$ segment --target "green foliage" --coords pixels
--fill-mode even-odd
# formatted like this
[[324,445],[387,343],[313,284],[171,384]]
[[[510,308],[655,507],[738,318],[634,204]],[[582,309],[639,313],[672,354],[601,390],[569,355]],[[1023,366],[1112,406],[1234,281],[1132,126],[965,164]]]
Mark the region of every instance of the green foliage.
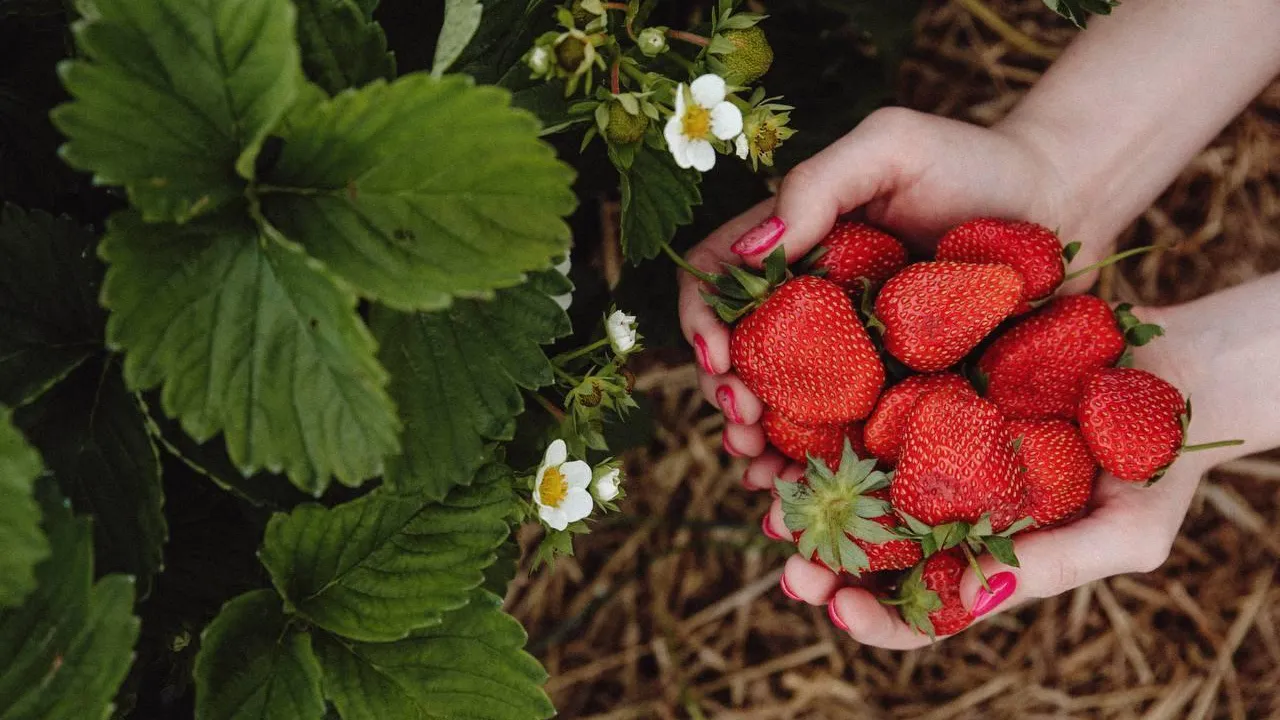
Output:
[[294,4],[297,11],[297,33],[303,70],[310,79],[329,93],[334,94],[348,88],[359,87],[379,79],[393,79],[395,75],[394,55],[388,52],[386,38],[380,25],[372,21],[355,0],[295,0]]
[[1085,28],[1090,14],[1109,15],[1112,9],[1120,4],[1117,0],[1043,0],[1047,7],[1067,19],[1080,28]]
[[26,442],[10,421],[10,411],[0,405],[0,547],[5,551],[0,556],[0,608],[18,605],[35,587],[34,567],[50,554],[48,543],[40,527],[41,511],[32,495],[35,480],[42,471],[41,457]]
[[433,76],[439,77],[457,60],[479,28],[484,9],[479,0],[445,0],[445,8],[444,25],[438,37],[432,68]]
[[697,173],[680,169],[667,151],[644,145],[639,148],[629,169],[621,173],[621,191],[622,217],[621,240],[624,253],[631,262],[636,263],[656,257],[664,244],[668,243],[678,227],[691,221],[693,208],[701,203]]

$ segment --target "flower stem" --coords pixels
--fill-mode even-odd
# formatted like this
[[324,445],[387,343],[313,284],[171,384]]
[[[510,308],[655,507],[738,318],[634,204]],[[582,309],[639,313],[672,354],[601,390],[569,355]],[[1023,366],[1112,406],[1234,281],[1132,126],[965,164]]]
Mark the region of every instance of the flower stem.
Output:
[[565,416],[564,411],[555,405],[548,399],[538,393],[530,393],[538,404],[550,414],[559,421],[564,420]]
[[618,2],[606,2],[601,5],[606,10],[628,11],[628,7],[626,3]]
[[668,37],[679,40],[702,47],[707,47],[710,43],[709,39],[696,34],[684,31],[668,29],[666,33]]
[[672,249],[668,243],[663,243],[661,247],[665,253],[669,256],[676,265],[696,278],[706,283],[714,285],[718,279],[715,276],[695,268],[682,257]]
[[609,341],[607,337],[598,340],[581,348],[558,355],[553,359],[553,363],[557,365],[562,365],[567,362],[578,358],[588,354],[607,345]]
[[620,53],[614,60],[611,66],[610,75],[611,91],[615,96],[621,94],[620,83],[620,68],[622,57]]
[[1129,257],[1148,252],[1156,248],[1155,244],[1132,249],[1112,255],[1100,261],[1065,275],[1064,283],[1088,273],[1114,264]]
[[640,91],[644,91],[645,89],[646,76],[641,71],[629,64],[620,66],[622,73],[626,75],[636,82]]
[[970,567],[974,570],[983,588],[989,592],[991,589],[985,575],[981,569],[974,554],[967,543],[961,543],[962,550]]
[[1055,60],[1061,52],[1057,49],[1045,46],[1005,21],[1000,15],[988,6],[981,0],[958,0],[959,4],[1008,43],[1018,49],[1028,54],[1047,60]]
[[571,375],[564,371],[557,365],[553,363],[552,368],[556,376],[574,386],[580,385],[582,379]]
[[1180,452],[1185,453],[1225,447],[1242,445],[1244,441],[1240,439],[1233,439],[1192,445],[1187,445],[1182,447]]

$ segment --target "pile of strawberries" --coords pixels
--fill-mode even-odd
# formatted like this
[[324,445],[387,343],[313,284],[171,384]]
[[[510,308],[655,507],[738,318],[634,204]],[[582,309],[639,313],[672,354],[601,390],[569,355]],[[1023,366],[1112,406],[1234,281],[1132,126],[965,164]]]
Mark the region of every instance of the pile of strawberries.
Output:
[[1162,334],[1159,327],[1141,323],[1128,309],[1086,294],[1053,297],[1079,244],[1064,247],[1054,233],[1034,223],[980,218],[957,226],[940,239],[934,260],[912,263],[898,239],[865,224],[842,221],[800,266],[789,270],[780,249],[768,258],[762,275],[732,267],[705,297],[725,320],[734,323],[730,354],[739,377],[767,406],[762,423],[771,444],[788,457],[809,464],[800,483],[777,482],[786,522],[802,554],[843,574],[887,572],[903,617],[930,636],[957,633],[973,620],[960,603],[958,588],[963,571],[985,550],[1006,564],[1017,565],[1013,537],[1026,530],[1068,522],[1085,511],[1100,468],[1127,482],[1151,483],[1182,453],[1190,408],[1177,389],[1149,372],[1123,367],[1128,348]]

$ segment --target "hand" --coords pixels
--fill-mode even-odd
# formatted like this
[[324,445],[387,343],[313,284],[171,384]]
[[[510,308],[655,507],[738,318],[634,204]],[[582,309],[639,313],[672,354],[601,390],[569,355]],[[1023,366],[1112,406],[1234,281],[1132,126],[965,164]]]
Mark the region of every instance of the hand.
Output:
[[[803,256],[824,237],[840,215],[861,209],[867,220],[919,248],[926,248],[951,226],[978,216],[997,216],[1030,220],[1058,229],[1069,239],[1073,222],[1062,209],[1066,206],[1064,187],[1051,164],[1020,131],[984,128],[898,108],[877,111],[845,137],[788,173],[778,195],[727,223],[688,253],[687,260],[702,271],[720,272],[724,263],[758,265],[779,242],[793,261]],[[729,330],[699,296],[700,282],[687,273],[681,273],[680,309],[682,330],[696,352],[701,370],[700,381],[705,397],[727,414],[724,447],[730,454],[755,457],[743,480],[749,488],[766,489],[784,465],[783,458],[766,450],[764,433],[758,424],[763,405],[730,370]],[[1086,241],[1074,264],[1081,267],[1108,254],[1109,243]]]

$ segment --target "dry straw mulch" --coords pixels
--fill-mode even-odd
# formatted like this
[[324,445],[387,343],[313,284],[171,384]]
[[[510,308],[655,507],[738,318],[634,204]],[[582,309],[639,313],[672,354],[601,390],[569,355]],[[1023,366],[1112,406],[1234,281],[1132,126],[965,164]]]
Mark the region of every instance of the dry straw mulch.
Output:
[[[622,515],[578,543],[579,555],[514,586],[507,603],[530,628],[533,646],[553,676],[548,689],[566,718],[1069,718],[1280,718],[1280,585],[1275,577],[1280,541],[1280,460],[1261,457],[1233,463],[1206,477],[1168,564],[1154,574],[1113,578],[999,617],[933,648],[904,653],[861,647],[833,629],[823,611],[787,600],[776,587],[786,549],[764,540],[757,527],[770,498],[743,491],[737,483],[744,466],[720,452],[721,418],[702,405],[690,364],[658,367],[641,376],[638,389],[653,396],[659,425],[653,446],[627,457],[630,480]],[[1163,251],[1129,263],[1104,279],[1104,291],[1113,297],[1159,303],[1183,301],[1280,268],[1280,82],[1215,141],[1121,239],[1122,246],[1157,242]],[[1036,79],[1048,62],[1014,47],[964,6],[938,0],[921,13],[918,45],[902,71],[905,104],[978,123],[995,121]],[[1013,26],[1049,50],[1063,46],[1074,32],[1048,17],[1039,0],[1008,0],[990,5]]]

